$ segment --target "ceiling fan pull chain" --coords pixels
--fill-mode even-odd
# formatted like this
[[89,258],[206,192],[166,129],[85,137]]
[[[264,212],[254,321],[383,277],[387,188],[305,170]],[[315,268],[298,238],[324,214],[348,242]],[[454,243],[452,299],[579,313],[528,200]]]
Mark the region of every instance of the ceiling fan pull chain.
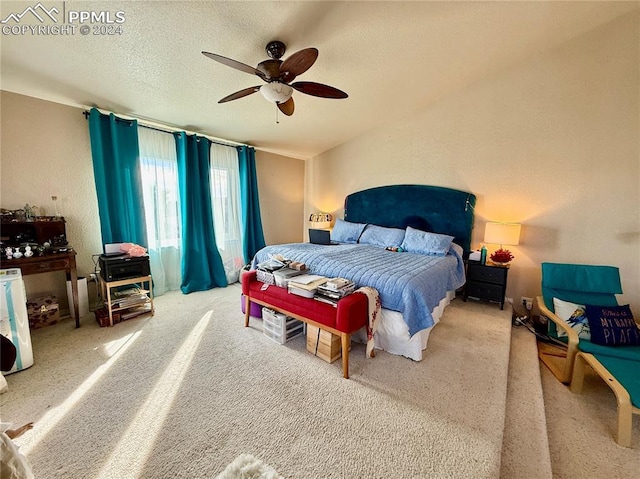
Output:
[[278,114],[279,110],[276,104],[276,119],[275,123],[278,124],[279,124]]

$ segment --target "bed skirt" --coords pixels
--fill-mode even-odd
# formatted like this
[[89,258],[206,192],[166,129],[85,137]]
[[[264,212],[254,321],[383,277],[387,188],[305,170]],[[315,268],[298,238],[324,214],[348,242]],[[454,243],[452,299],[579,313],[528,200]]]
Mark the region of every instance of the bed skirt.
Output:
[[[432,327],[422,330],[410,338],[407,324],[402,319],[402,313],[386,309],[381,309],[381,316],[375,337],[375,348],[382,350],[395,355],[401,355],[416,361],[421,361],[423,357],[423,352],[426,348],[429,336],[431,332],[442,316],[446,307],[455,297],[455,291],[449,291],[432,312],[434,323]],[[367,340],[366,335],[366,331],[362,328],[352,335],[352,339],[357,342],[366,344]]]

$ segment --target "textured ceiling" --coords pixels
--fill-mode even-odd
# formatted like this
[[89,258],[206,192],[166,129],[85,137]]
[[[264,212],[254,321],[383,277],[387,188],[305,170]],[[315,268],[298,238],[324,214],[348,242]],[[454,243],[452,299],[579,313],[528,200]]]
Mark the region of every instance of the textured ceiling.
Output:
[[[220,138],[254,145],[258,148],[298,158],[308,158],[340,144],[364,132],[400,119],[471,83],[564,42],[640,6],[638,2],[222,2],[197,1],[181,2],[110,1],[90,2],[42,2],[43,7],[64,11],[92,11],[125,12],[121,35],[81,35],[78,27],[73,35],[2,34],[1,43],[1,89],[71,105],[92,106]],[[349,93],[348,100],[322,99],[294,92],[296,110],[292,118],[280,114],[276,125],[276,108],[258,93],[221,105],[217,100],[238,90],[263,83],[258,77],[229,68],[203,56],[200,51],[211,51],[252,66],[267,58],[264,48],[274,38],[287,44],[286,56],[305,47],[318,47],[320,54],[312,68],[296,79],[329,84]],[[39,2],[1,2],[1,20]],[[26,14],[18,23],[11,18],[4,25],[40,24]]]

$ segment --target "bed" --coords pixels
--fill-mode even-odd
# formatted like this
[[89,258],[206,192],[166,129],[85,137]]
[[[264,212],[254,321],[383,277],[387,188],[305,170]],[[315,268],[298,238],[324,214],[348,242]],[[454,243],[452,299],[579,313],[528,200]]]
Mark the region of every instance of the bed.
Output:
[[[375,348],[420,361],[431,331],[442,315],[445,308],[455,296],[455,291],[465,284],[464,261],[469,255],[476,197],[467,192],[441,187],[421,185],[393,185],[373,188],[350,194],[345,199],[344,219],[337,220],[331,237],[340,243],[336,245],[295,244],[273,245],[261,249],[253,259],[253,267],[277,254],[288,259],[305,263],[314,274],[351,279],[359,286],[371,286],[379,291],[382,309],[375,340]],[[352,337],[357,341],[366,342],[366,334],[362,330]],[[385,249],[404,245],[408,251],[396,252]]]

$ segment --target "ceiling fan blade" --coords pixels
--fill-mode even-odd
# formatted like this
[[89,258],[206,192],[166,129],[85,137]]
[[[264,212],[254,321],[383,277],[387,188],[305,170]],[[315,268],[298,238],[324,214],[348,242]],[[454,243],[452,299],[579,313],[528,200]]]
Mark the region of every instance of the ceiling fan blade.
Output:
[[202,51],[203,55],[218,62],[244,72],[257,75],[261,78],[266,81],[265,74],[250,66],[232,59],[216,54],[208,52]]
[[253,86],[255,87],[250,87],[239,91],[229,95],[225,97],[218,101],[218,103],[222,103],[230,101],[244,97],[256,92],[260,90],[260,86]]
[[315,48],[307,48],[297,52],[288,57],[280,66],[280,73],[284,82],[292,81],[295,77],[307,71],[315,62],[318,56],[318,50]]
[[336,88],[323,84],[312,82],[297,82],[290,85],[290,86],[299,91],[306,94],[318,97],[327,98],[340,99],[348,98],[348,94]]
[[294,112],[295,107],[293,98],[291,97],[286,102],[282,103],[278,103],[277,105],[280,111],[284,114],[288,116],[291,116]]

